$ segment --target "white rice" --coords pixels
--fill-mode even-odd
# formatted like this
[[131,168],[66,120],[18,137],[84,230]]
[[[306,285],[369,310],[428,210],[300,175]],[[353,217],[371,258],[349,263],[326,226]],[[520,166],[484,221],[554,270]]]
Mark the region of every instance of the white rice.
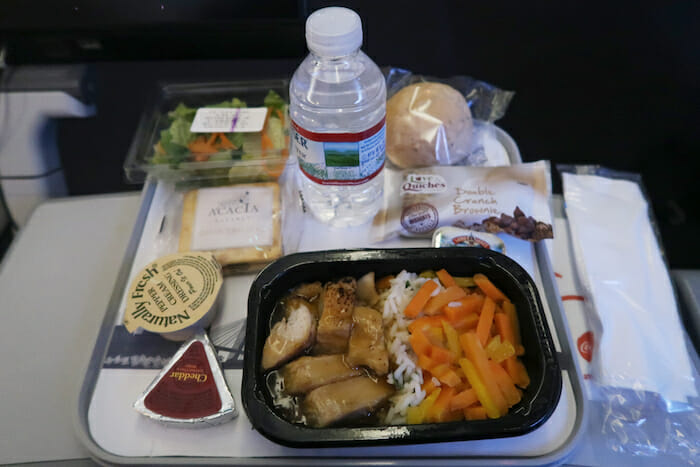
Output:
[[[427,396],[421,387],[423,383],[422,371],[417,365],[417,359],[408,342],[409,337],[408,326],[413,320],[405,316],[403,312],[405,308],[419,289],[428,279],[419,277],[414,273],[402,271],[391,282],[391,287],[380,296],[379,310],[383,310],[383,318],[386,342],[390,357],[393,370],[387,377],[387,381],[397,387],[397,391],[391,399],[389,408],[384,420],[386,424],[401,424],[406,422],[406,415],[408,407],[417,405]],[[435,293],[439,293],[442,287],[438,287]]]

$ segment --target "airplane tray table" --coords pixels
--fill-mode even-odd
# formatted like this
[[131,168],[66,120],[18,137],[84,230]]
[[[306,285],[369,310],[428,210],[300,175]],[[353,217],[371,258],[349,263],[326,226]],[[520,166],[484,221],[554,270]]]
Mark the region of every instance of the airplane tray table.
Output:
[[[151,241],[162,225],[164,201],[171,195],[172,185],[149,179],[143,189],[141,208],[102,323],[79,396],[75,423],[78,436],[94,458],[102,463],[135,465],[145,464],[328,465],[362,465],[379,462],[388,465],[479,465],[486,463],[500,465],[556,465],[562,463],[577,445],[586,428],[587,404],[583,389],[581,372],[571,346],[571,336],[556,284],[547,246],[540,242],[534,245],[519,239],[505,240],[509,255],[529,272],[539,288],[562,371],[562,393],[554,413],[542,426],[525,435],[508,438],[415,445],[343,448],[295,449],[275,444],[254,431],[241,405],[242,346],[247,306],[248,290],[256,274],[226,277],[223,291],[223,307],[209,331],[239,412],[238,418],[222,425],[193,430],[168,427],[141,416],[131,406],[180,346],[155,335],[129,335],[121,324],[125,289],[134,273],[155,256]],[[329,229],[309,218],[304,232],[310,233],[298,246],[297,251],[342,248],[385,248],[429,246],[429,240],[397,239],[371,245],[357,228],[327,235]],[[499,141],[512,162],[520,162],[518,150],[508,135],[500,131]]]

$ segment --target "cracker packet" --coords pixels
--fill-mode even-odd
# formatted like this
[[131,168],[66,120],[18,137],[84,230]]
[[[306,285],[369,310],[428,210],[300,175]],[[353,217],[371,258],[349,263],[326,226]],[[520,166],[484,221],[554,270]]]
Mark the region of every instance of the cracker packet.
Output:
[[501,167],[439,166],[409,169],[396,173],[393,182],[399,186],[386,188],[385,206],[375,218],[372,228],[372,239],[378,242],[395,236],[429,238],[438,227],[452,226],[479,232],[498,234],[502,233],[533,242],[553,237],[552,218],[550,206],[551,186],[550,168],[548,160]]

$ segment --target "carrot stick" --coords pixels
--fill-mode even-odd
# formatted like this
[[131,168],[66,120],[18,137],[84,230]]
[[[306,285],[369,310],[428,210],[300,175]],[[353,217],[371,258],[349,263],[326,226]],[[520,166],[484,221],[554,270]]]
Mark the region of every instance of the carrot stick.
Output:
[[497,384],[502,392],[510,408],[521,400],[521,393],[515,386],[512,380],[506,371],[498,364],[491,360],[489,364]]
[[447,364],[453,362],[455,359],[455,355],[450,351],[442,347],[432,345],[430,348],[429,357],[435,362],[439,364]]
[[[475,313],[481,309],[484,300],[483,296],[472,294],[462,299],[449,303],[443,307],[443,312],[447,318],[451,323],[457,321],[461,318],[471,313]],[[457,306],[450,306],[455,305]]]
[[424,382],[421,388],[426,394],[426,396],[430,394],[437,388],[438,388],[433,380],[432,375],[427,378],[424,377]]
[[458,331],[462,333],[472,329],[476,327],[480,316],[476,313],[472,313],[451,324]]
[[437,365],[437,362],[434,360],[428,355],[424,353],[422,353],[418,355],[418,359],[417,363],[420,368],[427,370],[429,370]]
[[450,411],[449,408],[450,402],[456,391],[451,387],[447,387],[442,389],[437,399],[430,409],[428,410],[426,419],[430,422],[443,422]]
[[415,318],[423,309],[430,299],[432,294],[439,286],[432,280],[427,280],[413,297],[404,310],[405,315],[410,318]]
[[436,274],[443,286],[446,288],[452,287],[457,285],[455,281],[451,275],[444,269],[442,269],[438,271],[437,270]]
[[514,356],[505,360],[505,369],[510,377],[514,384],[521,388],[526,388],[530,383],[530,379],[526,369],[520,360],[516,359],[518,358]]
[[514,341],[511,341],[516,350],[516,354],[520,355],[524,354],[524,349],[522,345],[519,323],[517,312],[514,304],[506,299],[502,305],[504,312],[509,319],[511,323],[512,330],[513,336]]
[[212,133],[208,140],[206,142],[207,145],[212,146],[213,146],[217,138],[220,133]]
[[470,421],[477,420],[483,420],[487,419],[487,412],[485,408],[481,406],[477,407],[470,407],[463,410],[464,415],[466,420]]
[[453,397],[451,401],[450,408],[452,411],[466,408],[478,402],[476,391],[472,388],[463,391],[457,394]]
[[427,328],[441,326],[444,319],[445,318],[441,316],[438,315],[434,316],[424,316],[416,319],[409,324],[408,327],[409,332],[412,333],[417,330],[421,330],[423,331]]
[[498,303],[509,299],[483,274],[479,273],[474,275],[474,280],[478,287],[484,294],[488,296],[493,300]]
[[482,346],[486,346],[494,316],[495,307],[495,303],[489,296],[484,300],[476,330],[477,337],[478,336]]
[[[507,412],[507,404],[493,377],[489,367],[487,355],[480,343],[478,336],[473,332],[468,332],[460,336],[460,343],[463,349],[465,355],[473,364],[479,376],[498,410],[501,416]],[[474,386],[472,382],[470,377],[470,383]]]
[[461,384],[461,379],[453,369],[447,364],[442,364],[434,367],[430,372],[442,383],[450,387],[454,387]]
[[433,315],[438,314],[443,307],[449,303],[466,297],[466,293],[461,287],[453,286],[446,289],[430,299],[426,304],[424,308],[424,313],[427,315]]
[[497,331],[500,336],[502,341],[507,341],[511,343],[515,348],[513,331],[511,321],[508,316],[504,313],[495,313],[494,317],[494,321],[496,325]]
[[479,400],[483,406],[485,408],[489,418],[498,418],[503,414],[492,398],[490,393],[483,381],[478,374],[472,362],[466,358],[461,358],[459,363],[467,377],[469,382],[476,393]]
[[409,342],[416,355],[422,355],[420,354],[430,355],[430,349],[432,345],[428,338],[420,331],[415,332],[409,338]]
[[221,147],[225,148],[226,149],[238,149],[233,142],[228,139],[224,133],[220,133]]

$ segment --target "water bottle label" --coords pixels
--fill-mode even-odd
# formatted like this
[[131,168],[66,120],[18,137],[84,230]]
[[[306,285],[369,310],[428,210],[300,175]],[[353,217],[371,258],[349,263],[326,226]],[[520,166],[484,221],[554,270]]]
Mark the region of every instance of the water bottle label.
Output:
[[292,121],[292,150],[298,159],[301,171],[310,179],[316,183],[324,185],[358,185],[366,182],[378,175],[384,166],[386,141],[385,130],[385,119],[367,130],[357,133],[317,133],[305,130]]

